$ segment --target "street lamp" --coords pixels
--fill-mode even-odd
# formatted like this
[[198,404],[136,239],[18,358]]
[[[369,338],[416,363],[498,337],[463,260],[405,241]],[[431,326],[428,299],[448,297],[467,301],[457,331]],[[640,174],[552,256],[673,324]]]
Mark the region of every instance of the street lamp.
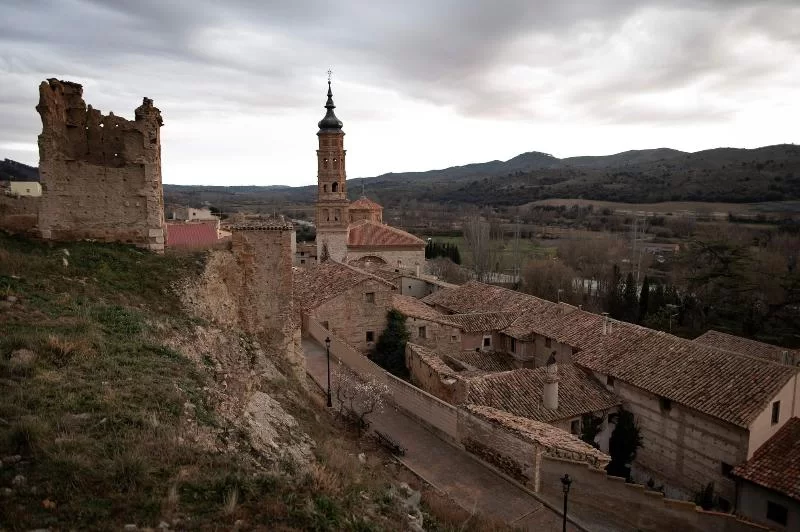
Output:
[[331,341],[329,337],[326,337],[325,342],[326,347],[327,367],[327,406],[332,407],[331,389],[330,368],[330,347]]
[[566,532],[567,528],[567,507],[568,495],[572,481],[567,473],[560,479],[562,484],[564,496],[563,522],[562,532]]

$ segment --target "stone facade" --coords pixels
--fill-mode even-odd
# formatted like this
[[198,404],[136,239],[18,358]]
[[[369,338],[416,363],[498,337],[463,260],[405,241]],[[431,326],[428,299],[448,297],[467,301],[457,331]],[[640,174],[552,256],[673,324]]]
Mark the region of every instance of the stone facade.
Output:
[[0,193],[0,229],[15,233],[35,233],[38,217],[40,197],[20,196],[13,196]]
[[[714,482],[716,492],[732,504],[735,499],[735,482],[723,470],[725,464],[734,466],[747,460],[748,431],[705,415],[676,403],[666,404],[655,395],[626,383],[617,380],[610,388],[622,398],[627,409],[632,412],[639,425],[644,444],[638,451],[633,469],[634,480],[645,483],[650,477],[658,484],[666,484],[666,495],[677,498],[688,498],[710,482]],[[603,376],[599,376],[600,382],[606,382]]]
[[40,85],[40,99],[37,109],[42,119],[43,129],[39,137],[40,164],[39,169],[43,190],[38,217],[38,228],[43,238],[61,240],[88,239],[110,242],[124,242],[159,251],[164,249],[163,194],[161,180],[160,112],[147,97],[135,111],[135,119],[130,121],[110,113],[106,115],[86,104],[82,97],[82,86],[75,83],[50,79]]
[[394,249],[388,248],[360,250],[351,246],[349,249],[346,249],[348,263],[356,262],[365,257],[373,257],[378,256],[389,266],[395,268],[408,268],[413,269],[417,266],[422,267],[425,263],[424,245],[417,249]]
[[[386,327],[387,320],[386,315],[392,304],[392,295],[397,292],[387,284],[374,279],[366,280],[328,300],[309,312],[309,316],[321,324],[345,342],[362,352],[367,352],[375,346],[380,335]],[[372,340],[367,339],[371,336]]]

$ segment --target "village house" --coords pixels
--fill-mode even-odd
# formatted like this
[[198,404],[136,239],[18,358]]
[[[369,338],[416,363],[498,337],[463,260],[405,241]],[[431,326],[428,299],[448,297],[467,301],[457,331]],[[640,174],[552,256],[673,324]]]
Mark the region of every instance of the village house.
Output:
[[379,336],[386,327],[388,310],[392,307],[392,299],[397,291],[396,285],[354,267],[330,260],[308,268],[294,268],[294,287],[295,309],[303,315],[318,322],[326,329],[353,347],[365,353],[373,349]]
[[[442,314],[442,319],[454,324],[459,321],[455,313],[507,313],[519,315],[503,328],[493,324],[483,333],[494,350],[506,353],[525,368],[541,368],[553,354],[560,367],[568,367],[571,360],[618,397],[637,419],[644,441],[633,467],[634,478],[644,483],[651,478],[677,497],[688,498],[712,481],[724,507],[735,500],[735,486],[730,474],[733,467],[745,461],[795,413],[800,394],[796,368],[771,362],[785,357],[781,348],[717,333],[691,341],[631,324],[620,322],[567,305],[561,305],[509,290],[472,281],[455,288],[442,290],[422,299]],[[529,387],[511,389],[527,398],[536,397]],[[481,377],[490,381],[496,376]]]
[[737,494],[736,513],[774,529],[787,530],[800,530],[800,418],[793,417],[763,445],[759,448],[747,462],[736,467],[732,472],[737,484]]
[[627,346],[615,345],[611,350],[602,344],[582,350],[575,355],[575,364],[593,372],[595,377],[623,400],[625,407],[633,413],[639,425],[644,442],[634,462],[634,477],[641,481],[651,478],[672,488],[674,495],[688,497],[711,482],[721,498],[721,506],[728,507],[735,499],[735,485],[731,475],[732,469],[749,458],[796,413],[800,390],[797,369],[753,357],[726,352],[661,332],[651,331]]
[[696,342],[723,350],[746,355],[754,356],[780,363],[795,366],[800,365],[800,350],[793,350],[729,334],[714,330],[710,330],[693,340]]

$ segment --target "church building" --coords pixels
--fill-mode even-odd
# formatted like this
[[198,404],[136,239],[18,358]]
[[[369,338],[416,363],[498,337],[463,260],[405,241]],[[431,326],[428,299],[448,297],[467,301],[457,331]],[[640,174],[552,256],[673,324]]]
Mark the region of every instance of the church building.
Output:
[[413,269],[424,264],[425,241],[406,232],[383,223],[383,207],[363,196],[352,203],[348,201],[346,179],[343,123],[335,115],[331,88],[329,79],[325,116],[319,123],[317,156],[318,162],[318,186],[316,208],[316,229],[317,255],[321,261],[326,257],[336,261],[359,266],[376,265],[387,265],[392,267]]

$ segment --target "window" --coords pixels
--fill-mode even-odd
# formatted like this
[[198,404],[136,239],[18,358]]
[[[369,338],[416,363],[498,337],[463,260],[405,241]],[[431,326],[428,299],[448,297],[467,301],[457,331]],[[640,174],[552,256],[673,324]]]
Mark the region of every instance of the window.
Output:
[[366,293],[365,294],[365,301],[368,303],[375,303],[375,293],[373,292],[368,292]]
[[550,348],[551,346],[551,339],[549,338],[545,338],[545,346],[546,348]]
[[786,507],[779,504],[768,501],[767,504],[767,519],[771,519],[770,520],[784,526],[788,523],[788,510]]
[[774,425],[779,422],[780,414],[780,401],[776,401],[772,403],[771,424]]
[[721,469],[722,475],[728,478],[733,478],[731,474],[733,467],[732,465],[724,462],[722,462],[721,465]]
[[305,264],[305,259],[301,259],[300,262],[301,264]]
[[452,335],[451,338],[451,342],[457,342],[458,337],[456,335]]
[[424,326],[422,326],[418,328],[418,334],[419,338],[423,338],[423,339],[427,338],[426,333],[426,327]]
[[516,352],[516,339],[512,337],[511,339],[510,337],[510,348],[511,352]]
[[606,383],[608,387],[609,386],[613,387],[614,385],[614,377],[610,375],[608,375],[606,379]]
[[340,219],[341,215],[341,209],[335,209],[334,220],[337,221]]
[[333,192],[337,192],[338,190],[338,182],[333,182],[331,186],[331,191]]
[[374,342],[374,331],[366,331],[366,342],[370,343]]
[[491,336],[484,336],[483,341],[483,347],[491,347]]
[[580,419],[576,419],[572,421],[571,422],[570,430],[573,435],[579,435],[580,433]]
[[328,321],[324,321],[322,322],[321,323],[322,327],[327,330],[329,329],[329,323]]
[[663,412],[669,412],[671,409],[671,400],[667,398],[663,397],[659,397],[659,404],[662,411]]
[[328,160],[327,158],[323,158],[323,168],[326,169],[328,168]]
[[329,185],[325,184],[323,186],[323,190],[326,194],[328,191],[328,186]]
[[330,217],[329,210],[327,209],[323,209],[322,212],[322,218],[326,220],[326,221],[330,221]]

